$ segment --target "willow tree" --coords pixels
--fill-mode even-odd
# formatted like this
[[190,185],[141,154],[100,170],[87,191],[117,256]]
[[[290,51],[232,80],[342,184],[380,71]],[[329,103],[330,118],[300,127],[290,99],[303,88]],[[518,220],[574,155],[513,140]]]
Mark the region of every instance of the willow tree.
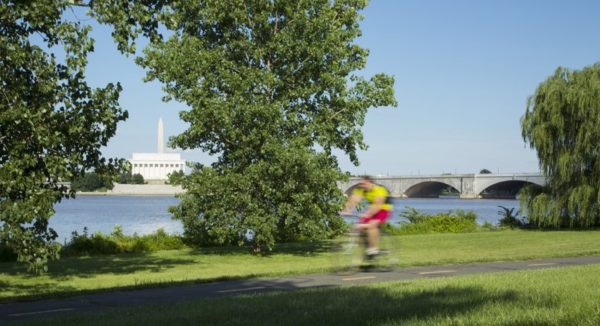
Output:
[[93,48],[93,41],[88,35],[89,27],[63,19],[63,13],[73,1],[0,1],[0,245],[7,245],[17,253],[19,261],[27,262],[33,271],[45,270],[47,261],[58,256],[59,246],[53,242],[58,235],[48,225],[49,218],[54,214],[53,205],[62,199],[74,195],[63,182],[82,175],[86,170],[94,169],[101,174],[109,174],[119,166],[117,161],[108,160],[102,157],[101,149],[115,133],[117,124],[128,116],[118,105],[120,86],[111,83],[101,88],[91,88],[85,81],[86,56]]
[[547,179],[547,186],[541,189],[527,188],[521,194],[521,205],[530,222],[542,226],[554,226],[587,227],[600,225],[600,64],[596,64],[578,71],[573,71],[563,68],[558,68],[555,73],[540,85],[533,96],[529,99],[527,110],[521,121],[524,140],[537,151],[541,169]]
[[219,244],[242,244],[250,241],[256,250],[270,249],[279,240],[320,239],[341,231],[342,222],[338,215],[343,194],[336,188],[336,180],[344,178],[333,151],[344,152],[358,165],[357,150],[366,148],[361,131],[367,109],[373,107],[395,105],[392,77],[380,73],[368,79],[355,73],[365,67],[368,51],[353,42],[361,35],[359,24],[366,0],[236,0],[232,1],[208,0],[204,1],[174,1],[161,7],[160,18],[171,35],[164,40],[154,40],[137,62],[148,70],[148,79],[161,81],[169,98],[189,105],[189,110],[180,113],[181,119],[189,124],[189,129],[171,139],[171,144],[184,149],[200,149],[215,157],[216,162],[209,166],[200,166],[182,183],[186,191],[179,206],[172,209],[175,217],[183,222],[186,235],[200,243]]

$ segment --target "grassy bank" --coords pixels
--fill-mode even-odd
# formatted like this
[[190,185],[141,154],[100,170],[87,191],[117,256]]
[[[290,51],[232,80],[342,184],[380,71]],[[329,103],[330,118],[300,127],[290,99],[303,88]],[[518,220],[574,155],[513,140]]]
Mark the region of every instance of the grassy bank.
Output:
[[[0,302],[35,297],[59,296],[81,292],[122,288],[155,286],[173,283],[207,281],[226,278],[240,278],[323,272],[330,271],[334,261],[330,243],[316,244],[295,244],[282,246],[270,256],[254,256],[241,249],[170,250],[138,254],[128,254],[65,258],[50,264],[48,274],[41,276],[32,276],[25,273],[25,266],[14,263],[0,263]],[[396,250],[401,266],[408,266],[529,259],[536,258],[593,255],[600,255],[600,231],[568,231],[552,232],[530,231],[498,231],[457,234],[432,234],[400,236],[398,242],[400,247]]]
[[600,288],[596,285],[600,283],[600,265],[532,271],[511,272],[439,279],[424,279],[405,282],[383,283],[365,286],[355,286],[330,289],[314,289],[291,292],[246,295],[190,302],[185,304],[152,306],[121,309],[104,313],[82,314],[30,323],[30,325],[54,324],[67,325],[188,325],[192,324],[213,325],[283,325],[287,324],[304,325],[390,325],[600,325]]

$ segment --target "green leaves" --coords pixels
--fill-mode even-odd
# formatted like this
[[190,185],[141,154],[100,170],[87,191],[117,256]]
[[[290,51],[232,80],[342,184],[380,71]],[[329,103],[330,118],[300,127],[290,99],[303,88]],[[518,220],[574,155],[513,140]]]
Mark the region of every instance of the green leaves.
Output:
[[[369,107],[395,105],[392,77],[379,74],[367,81],[352,74],[365,67],[368,51],[353,43],[360,34],[358,12],[366,6],[366,1],[295,1],[287,0],[265,1],[240,1],[173,1],[152,7],[159,10],[154,13],[169,30],[170,37],[163,41],[155,39],[137,62],[148,71],[147,79],[162,81],[169,98],[188,104],[191,110],[179,114],[190,128],[172,139],[172,145],[184,148],[199,148],[219,158],[211,167],[201,167],[182,181],[186,191],[180,205],[172,209],[175,218],[183,221],[186,237],[201,244],[251,244],[255,250],[271,249],[276,241],[325,238],[341,231],[343,223],[337,214],[343,198],[335,182],[344,177],[331,150],[336,148],[346,152],[357,165],[357,149],[366,148],[360,130]],[[121,15],[116,24],[119,31],[125,13],[117,13],[110,9],[107,21]],[[119,40],[127,40],[134,32]]]
[[140,35],[147,36],[152,42],[161,40],[161,36],[158,32],[159,19],[158,15],[166,4],[171,2],[175,3],[177,1],[159,0],[145,0],[141,1],[123,0],[90,0],[88,5],[90,9],[89,14],[94,17],[101,23],[110,24],[113,28],[112,36],[117,44],[118,49],[123,53],[128,54],[135,54],[136,50],[136,38]]
[[[360,12],[368,2],[364,0],[233,0],[176,1],[158,0],[90,0],[91,13],[101,22],[111,24],[120,50],[126,53],[135,53],[135,39],[141,34],[150,38],[150,44],[135,61],[147,70],[146,80],[157,80],[163,83],[167,101],[173,99],[188,105],[190,109],[180,113],[181,119],[189,124],[189,128],[171,140],[171,145],[186,149],[200,149],[216,157],[217,161],[210,167],[201,167],[181,181],[186,191],[179,206],[172,209],[175,218],[183,220],[186,236],[201,244],[238,244],[251,243],[255,250],[271,249],[276,241],[324,238],[342,230],[342,223],[337,213],[343,197],[335,182],[343,177],[332,151],[339,148],[358,164],[357,150],[366,148],[361,131],[367,110],[372,107],[396,105],[392,77],[382,74],[366,79],[356,76],[355,72],[365,67],[368,51],[353,43],[360,34]],[[167,39],[158,34],[158,25],[166,30]]]
[[188,104],[191,110],[179,114],[190,128],[172,139],[172,145],[184,148],[199,148],[219,158],[211,167],[201,167],[182,182],[187,191],[178,207],[173,208],[174,217],[183,221],[186,236],[202,244],[252,244],[255,250],[271,249],[276,241],[325,238],[341,231],[343,223],[337,214],[343,199],[334,182],[344,177],[331,150],[340,148],[358,165],[357,150],[366,148],[361,130],[367,110],[372,107],[395,105],[392,77],[379,74],[367,81],[352,74],[365,67],[368,51],[353,43],[360,34],[358,12],[366,6],[366,1],[309,1],[305,0],[241,1],[172,1],[157,14],[170,31],[168,40],[153,42],[136,61],[148,70],[147,80],[161,80],[169,98]]
[[573,71],[559,67],[554,74],[539,86],[535,93],[529,100],[527,110],[521,121],[524,140],[536,149],[542,171],[547,177],[548,186],[541,191],[528,190],[521,195],[522,206],[531,222],[544,226],[588,227],[600,225],[600,146],[600,64],[596,64],[578,71]]
[[[64,198],[75,195],[63,184],[81,175],[87,170],[93,169],[100,174],[110,174],[119,169],[121,162],[103,159],[100,150],[116,132],[116,124],[128,116],[118,105],[120,85],[110,84],[103,88],[92,89],[85,81],[86,56],[93,48],[93,40],[88,37],[89,27],[62,20],[62,14],[69,2],[63,1],[46,2],[32,1],[3,1],[0,12],[3,27],[0,32],[0,93],[0,237],[17,252],[19,261],[28,263],[31,270],[39,272],[44,270],[48,259],[57,259],[59,246],[53,243],[57,235],[48,225],[48,219],[53,215],[53,204]],[[64,53],[64,62],[58,62],[52,51],[58,51],[57,46],[62,46]],[[42,39],[33,43],[34,35]]]
[[332,180],[341,178],[332,160],[325,155],[303,148],[270,144],[265,147],[265,154],[270,158],[256,161],[241,172],[234,172],[228,169],[220,174],[215,168],[203,167],[185,179],[183,185],[188,192],[180,196],[182,200],[180,206],[171,209],[175,218],[183,222],[186,237],[199,244],[250,244],[257,250],[271,249],[276,241],[286,241],[302,239],[319,239],[339,233],[344,222],[337,214],[341,206],[341,193]]

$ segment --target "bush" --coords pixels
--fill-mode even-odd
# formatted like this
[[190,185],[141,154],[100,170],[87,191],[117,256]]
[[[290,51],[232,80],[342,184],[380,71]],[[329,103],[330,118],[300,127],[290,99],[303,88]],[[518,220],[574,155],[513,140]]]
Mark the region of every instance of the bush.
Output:
[[513,228],[519,228],[525,226],[526,223],[522,220],[517,219],[518,213],[514,212],[515,208],[509,208],[502,206],[497,206],[502,209],[497,213],[502,216],[503,216],[499,221],[499,225],[501,226]]
[[476,221],[478,216],[472,211],[466,211],[460,210],[452,211],[430,215],[423,213],[412,207],[407,207],[405,211],[401,212],[399,216],[407,218],[410,222],[402,222],[397,226],[386,224],[383,229],[393,234],[410,234],[433,233],[460,233],[477,231],[479,228]]
[[411,223],[416,224],[421,222],[426,218],[430,216],[419,211],[416,208],[407,206],[404,211],[400,212],[400,217],[404,217],[405,218]]
[[482,225],[480,226],[482,230],[486,230],[490,231],[497,230],[497,227],[495,225],[488,221],[487,221]]
[[160,229],[151,234],[140,236],[136,234],[129,236],[123,234],[122,227],[117,225],[112,232],[108,235],[98,232],[90,236],[87,232],[87,228],[84,228],[82,236],[76,232],[72,232],[72,238],[62,249],[62,254],[66,256],[94,255],[105,254],[134,253],[164,250],[180,249],[186,247],[181,237],[177,235],[171,235]]
[[93,235],[88,235],[88,230],[85,226],[81,235],[77,231],[73,231],[71,240],[62,248],[61,254],[66,256],[83,255],[112,254],[120,252],[120,249],[116,242],[110,239],[101,233],[97,233]]
[[131,184],[144,184],[145,182],[143,176],[141,174],[137,173],[138,174],[133,174],[132,178],[131,179]]

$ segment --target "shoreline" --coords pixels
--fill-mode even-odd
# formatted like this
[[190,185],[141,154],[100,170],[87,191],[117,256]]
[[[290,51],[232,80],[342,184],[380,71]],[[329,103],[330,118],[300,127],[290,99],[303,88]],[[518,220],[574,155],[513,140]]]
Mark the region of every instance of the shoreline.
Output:
[[76,195],[87,196],[173,196],[185,192],[180,185],[156,184],[145,184],[141,185],[127,184],[121,184],[115,183],[113,189],[102,192],[77,192]]
[[77,192],[76,195],[77,196],[95,197],[110,196],[116,197],[123,196],[121,197],[130,196],[137,196],[141,197],[146,196],[169,197],[173,197],[179,193],[170,194],[160,193],[120,193],[100,192]]

